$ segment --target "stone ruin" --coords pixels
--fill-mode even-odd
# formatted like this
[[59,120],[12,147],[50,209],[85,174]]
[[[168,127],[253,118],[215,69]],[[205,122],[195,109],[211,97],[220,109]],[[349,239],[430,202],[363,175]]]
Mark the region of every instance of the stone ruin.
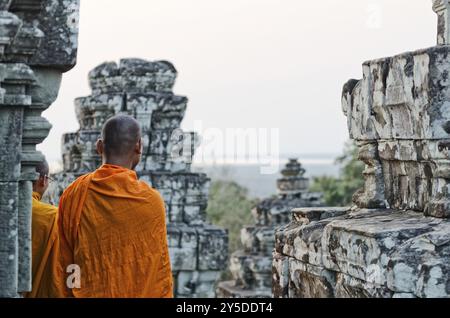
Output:
[[72,68],[76,62],[79,7],[79,0],[0,0],[0,138],[1,142],[0,147],[0,297],[19,297],[20,293],[31,291],[31,205],[32,183],[37,177],[34,166],[43,159],[43,155],[36,150],[36,145],[42,142],[48,135],[51,125],[41,114],[55,101],[59,90],[62,74]]
[[[343,110],[347,117],[350,136],[358,143],[360,159],[366,164],[364,188],[354,195],[355,206],[350,208],[321,208],[318,199],[310,196],[312,208],[292,209],[292,221],[276,232],[271,275],[269,271],[274,228],[285,223],[291,205],[282,212],[282,202],[302,187],[301,175],[292,175],[288,166],[279,184],[280,194],[278,198],[266,200],[254,210],[256,225],[242,230],[244,250],[233,255],[231,265],[234,281],[220,283],[219,294],[227,297],[270,296],[270,276],[273,280],[272,290],[275,297],[448,297],[450,293],[450,186],[450,45],[450,6],[447,0],[433,0],[433,9],[438,15],[437,46],[430,48],[364,63],[362,80],[349,80],[344,87],[342,99]],[[77,176],[93,170],[101,163],[93,147],[104,119],[118,113],[131,114],[142,123],[146,154],[137,170],[140,176],[160,191],[166,200],[170,249],[177,296],[213,297],[214,285],[227,259],[227,231],[208,225],[205,216],[209,178],[203,174],[190,173],[190,162],[198,136],[178,130],[186,108],[187,98],[171,94],[176,72],[171,63],[122,60],[120,64],[106,63],[90,72],[91,96],[77,99],[76,108],[81,130],[64,136],[63,147],[64,171],[55,177],[60,181],[54,192],[56,201],[63,188]],[[31,203],[32,181],[36,180],[35,166],[44,157],[35,147],[47,137],[51,124],[40,114],[56,100],[63,74],[76,64],[79,0],[0,0],[0,135],[3,142],[0,146],[0,297],[18,297],[31,289]],[[306,203],[295,203],[296,208]]]
[[305,171],[296,159],[291,159],[282,171],[282,177],[277,180],[278,195],[272,198],[266,199],[259,203],[252,211],[255,221],[255,225],[246,227],[241,230],[241,242],[244,248],[232,254],[230,261],[230,271],[234,280],[219,283],[217,290],[218,297],[227,298],[267,298],[272,296],[272,253],[274,246],[274,234],[277,227],[288,224],[291,210],[296,207],[317,207],[322,205],[322,194],[308,192],[309,180],[303,177]]
[[363,80],[351,80],[345,84],[342,97],[342,107],[347,118],[350,135],[359,145],[359,159],[365,163],[365,187],[354,195],[354,208],[293,209],[291,223],[277,231],[273,265],[273,292],[276,297],[450,297],[450,179],[450,86],[449,5],[447,1],[433,1],[433,9],[438,15],[438,46],[363,63]]
[[138,59],[122,59],[119,64],[113,62],[101,64],[89,73],[89,83],[93,93],[89,96],[78,98],[75,102],[76,115],[81,128],[76,132],[63,135],[62,141],[63,171],[53,176],[57,180],[50,192],[52,201],[56,204],[63,190],[78,176],[92,171],[101,165],[101,158],[96,152],[95,143],[100,136],[102,126],[107,119],[117,114],[127,114],[137,119],[141,125],[144,151],[141,162],[136,168],[139,177],[158,190],[163,197],[166,205],[168,238],[170,255],[174,279],[175,297],[215,297],[215,283],[226,266],[228,257],[228,234],[226,230],[210,225],[206,220],[206,211],[210,179],[204,174],[191,172],[191,164],[195,148],[198,144],[198,136],[194,133],[184,133],[179,127],[184,117],[188,101],[187,97],[174,95],[172,89],[178,72],[171,63],[165,61],[151,62]]

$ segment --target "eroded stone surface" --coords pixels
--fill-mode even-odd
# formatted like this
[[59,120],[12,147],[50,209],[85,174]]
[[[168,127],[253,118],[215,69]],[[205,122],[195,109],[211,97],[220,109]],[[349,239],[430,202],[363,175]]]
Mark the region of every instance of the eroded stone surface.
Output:
[[441,217],[448,217],[448,203],[449,157],[448,148],[450,116],[447,108],[450,103],[446,80],[450,59],[448,46],[438,46],[432,48],[401,54],[393,57],[366,62],[363,66],[363,80],[346,84],[343,95],[343,108],[348,120],[348,126],[351,138],[357,140],[360,147],[360,159],[367,164],[364,176],[366,181],[364,189],[355,195],[355,203],[362,208],[379,208],[386,207],[424,211],[430,215]]
[[[343,215],[343,209],[336,209],[337,216],[321,219],[316,216],[320,213],[314,209],[301,209],[302,219],[294,213],[293,222],[276,231],[276,242],[273,266],[273,289],[275,297],[394,297],[448,297],[447,287],[449,279],[448,270],[450,220],[431,217],[426,217],[421,213],[411,211],[379,210],[349,210]],[[303,218],[303,215],[315,215],[312,219]]]
[[420,236],[415,237],[404,242],[400,248],[391,255],[390,260],[387,266],[387,284],[389,288],[399,294],[411,294],[420,297],[447,297],[450,293],[450,285],[448,279],[450,275],[450,266],[448,260],[450,257],[450,223],[446,222],[433,228],[433,230]]
[[42,142],[48,135],[52,125],[40,114],[54,102],[58,92],[62,74],[74,66],[76,61],[78,28],[79,0],[0,0],[0,138],[3,142],[0,146],[0,193],[2,197],[0,207],[0,226],[2,234],[0,238],[0,297],[19,297],[19,292],[31,291],[31,184],[36,178],[35,165],[43,159],[42,153],[36,151],[36,145]]
[[438,23],[437,42],[439,45],[450,44],[450,30],[449,26],[450,12],[450,5],[448,0],[433,0],[433,10],[437,13],[438,19]]
[[448,0],[433,0],[433,9],[438,15],[438,46],[363,63],[363,79],[351,80],[344,85],[342,97],[342,108],[346,116],[350,135],[359,148],[359,158],[366,166],[363,175],[365,182],[363,189],[356,192],[353,197],[355,207],[347,209],[329,208],[326,212],[310,209],[294,211],[291,223],[277,230],[273,267],[273,289],[275,297],[378,297],[383,298],[450,297],[450,203],[450,95],[448,73],[450,67],[449,18],[450,6]]

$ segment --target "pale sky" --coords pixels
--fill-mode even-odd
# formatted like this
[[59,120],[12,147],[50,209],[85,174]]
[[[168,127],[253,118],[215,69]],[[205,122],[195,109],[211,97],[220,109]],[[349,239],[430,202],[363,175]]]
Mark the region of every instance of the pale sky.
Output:
[[60,160],[60,140],[63,133],[76,131],[78,127],[74,112],[73,99],[90,94],[86,75],[92,68],[105,61],[117,61],[121,58],[136,57],[151,60],[170,60],[180,73],[173,92],[190,99],[183,129],[192,130],[195,121],[201,120],[204,128],[280,128],[280,152],[292,154],[325,153],[340,153],[348,135],[345,118],[341,112],[340,98],[342,86],[349,78],[361,78],[363,61],[436,45],[436,17],[431,8],[430,0],[231,0],[81,0],[81,8],[78,62],[75,68],[64,76],[58,99],[43,115],[53,124],[53,129],[44,143],[38,147],[50,161]]

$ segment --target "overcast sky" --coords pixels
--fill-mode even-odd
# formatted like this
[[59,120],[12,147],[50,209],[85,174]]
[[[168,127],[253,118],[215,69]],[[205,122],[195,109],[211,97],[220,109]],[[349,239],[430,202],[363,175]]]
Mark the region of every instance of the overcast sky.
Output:
[[73,103],[74,98],[90,94],[86,76],[92,68],[105,61],[116,61],[125,57],[137,57],[152,60],[164,59],[172,62],[180,73],[174,89],[175,94],[188,96],[190,101],[183,125],[183,129],[192,129],[195,121],[201,120],[204,128],[280,128],[280,152],[292,154],[319,153],[339,153],[348,137],[345,118],[341,112],[340,99],[342,85],[350,78],[358,78],[362,75],[361,65],[363,61],[435,45],[436,19],[429,0],[323,0],[317,1],[291,0],[81,0],[81,9],[78,62],[75,68],[64,76],[58,99],[43,115],[53,124],[53,129],[44,143],[38,147],[50,161],[59,160],[61,134],[78,130]]

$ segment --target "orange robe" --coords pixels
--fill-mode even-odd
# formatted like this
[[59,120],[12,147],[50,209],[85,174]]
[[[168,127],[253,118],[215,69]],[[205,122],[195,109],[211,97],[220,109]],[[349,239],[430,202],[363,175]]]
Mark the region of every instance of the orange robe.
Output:
[[24,296],[29,297],[37,297],[41,298],[53,296],[54,284],[54,274],[58,261],[58,256],[57,252],[59,248],[57,237],[57,207],[41,202],[41,196],[38,192],[33,192],[32,203],[32,291]]
[[[60,249],[63,269],[72,264],[79,265],[81,288],[64,288],[64,296],[73,297],[133,297],[166,298],[173,297],[173,286],[167,239],[164,202],[159,193],[144,182],[138,180],[136,172],[115,165],[103,165],[94,172],[80,177],[65,190],[60,200],[58,225],[60,237]],[[77,282],[69,275],[75,272],[61,273],[72,282]]]

